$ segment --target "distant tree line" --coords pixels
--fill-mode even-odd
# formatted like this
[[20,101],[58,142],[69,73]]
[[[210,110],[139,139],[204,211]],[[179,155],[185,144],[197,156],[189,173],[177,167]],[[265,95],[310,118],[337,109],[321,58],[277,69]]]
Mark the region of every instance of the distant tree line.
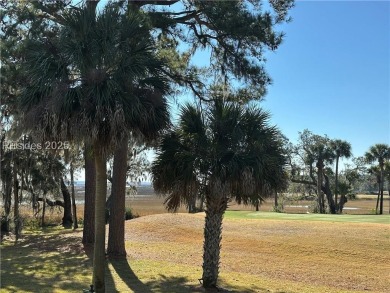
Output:
[[346,202],[350,199],[355,197],[356,192],[361,191],[370,191],[377,184],[378,198],[378,203],[376,207],[376,213],[383,214],[383,191],[387,183],[387,188],[390,189],[389,171],[390,153],[390,146],[386,144],[376,144],[371,147],[363,157],[356,157],[352,159],[352,163],[345,164],[344,168],[340,173],[339,166],[340,158],[352,158],[352,146],[348,142],[338,139],[331,139],[326,136],[322,136],[314,134],[307,129],[300,133],[298,142],[296,145],[286,141],[289,164],[290,182],[290,191],[297,190],[311,195],[315,195],[316,201],[314,212],[323,213],[341,213]]

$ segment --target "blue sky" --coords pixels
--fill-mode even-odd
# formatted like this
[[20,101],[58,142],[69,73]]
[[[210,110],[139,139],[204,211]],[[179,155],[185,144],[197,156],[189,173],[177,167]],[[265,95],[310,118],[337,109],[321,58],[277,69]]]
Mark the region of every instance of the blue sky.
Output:
[[272,123],[277,124],[283,133],[294,143],[298,137],[298,132],[306,128],[319,135],[327,134],[331,138],[338,138],[350,142],[354,156],[361,156],[374,143],[390,143],[390,1],[350,1],[346,2],[336,1],[297,1],[296,5],[290,13],[294,20],[280,28],[286,33],[285,41],[275,53],[268,53],[266,68],[273,81],[273,85],[269,87],[266,99],[261,105],[272,113]]
[[[273,81],[261,106],[271,113],[271,123],[276,125],[291,141],[296,144],[300,131],[307,129],[318,135],[326,135],[330,138],[346,140],[352,145],[353,156],[361,156],[375,143],[390,143],[390,1],[297,1],[295,6],[291,11],[292,21],[277,28],[286,34],[284,42],[275,52],[267,52],[265,68]],[[206,65],[209,59],[208,52],[199,52],[193,62],[199,65]],[[190,99],[188,94],[178,99],[181,103]],[[151,151],[150,158],[154,157]]]

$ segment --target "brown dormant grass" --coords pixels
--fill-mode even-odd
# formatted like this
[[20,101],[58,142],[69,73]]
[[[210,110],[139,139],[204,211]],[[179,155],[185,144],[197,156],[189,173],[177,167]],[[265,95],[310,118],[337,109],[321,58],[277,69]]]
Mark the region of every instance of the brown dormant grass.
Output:
[[[383,223],[351,223],[326,221],[296,220],[286,221],[274,214],[275,219],[257,219],[233,218],[231,213],[224,221],[219,284],[224,288],[223,292],[243,293],[248,292],[305,292],[309,293],[338,292],[388,292],[390,268],[389,246],[390,232],[387,217],[381,218]],[[126,247],[128,254],[127,260],[112,260],[108,262],[107,276],[107,292],[134,292],[141,293],[156,292],[179,293],[204,292],[198,281],[201,275],[204,214],[168,214],[164,213],[142,217],[126,222]],[[40,232],[28,232],[15,246],[10,239],[5,240],[2,250],[2,292],[79,292],[91,282],[91,261],[82,249],[81,240],[81,231],[56,229]]]
[[[389,226],[384,224],[341,223],[302,221],[225,219],[224,224],[221,259],[221,276],[225,284],[232,286],[247,284],[246,290],[265,288],[275,292],[386,292],[390,285],[388,277],[390,273],[390,258],[388,253],[390,234]],[[169,260],[166,272],[170,271],[169,267],[176,266],[191,267],[198,272],[202,264],[203,214],[191,215],[185,214],[169,215],[150,216],[127,222],[126,227],[127,250],[131,261],[140,261],[163,262]]]

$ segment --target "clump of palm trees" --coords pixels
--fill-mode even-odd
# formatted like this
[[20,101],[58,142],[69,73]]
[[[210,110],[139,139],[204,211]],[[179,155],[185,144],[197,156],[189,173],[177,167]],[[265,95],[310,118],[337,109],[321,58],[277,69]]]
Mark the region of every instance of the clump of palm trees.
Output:
[[26,45],[26,59],[24,64],[27,82],[19,102],[24,124],[43,140],[63,139],[91,145],[95,160],[96,176],[94,266],[93,276],[95,291],[104,293],[105,243],[105,208],[107,189],[107,155],[130,136],[141,137],[143,141],[155,139],[161,131],[169,125],[169,113],[165,95],[169,89],[166,80],[162,75],[163,62],[156,55],[149,27],[139,13],[125,14],[115,7],[107,5],[102,13],[96,15],[94,10],[89,7],[69,10],[64,15],[58,32],[54,37],[35,40],[29,39]]
[[[387,160],[390,160],[390,146],[386,144],[375,144],[369,148],[369,149],[365,154],[365,158],[367,163],[371,163],[378,162],[378,166],[375,166],[379,169],[378,176],[379,189],[378,198],[379,203],[380,201],[379,208],[379,214],[383,214],[383,201],[384,183],[385,179],[386,171],[388,172],[387,167],[385,171],[386,162],[388,164]],[[374,171],[375,167],[371,170]],[[377,208],[378,210],[378,203]]]
[[182,204],[189,204],[194,198],[202,195],[205,200],[205,213],[203,265],[203,273],[202,278],[204,287],[216,287],[218,279],[222,230],[222,219],[230,201],[234,200],[248,204],[260,200],[262,196],[270,193],[280,186],[283,176],[283,166],[285,162],[278,130],[268,124],[268,114],[258,107],[227,102],[217,97],[202,110],[192,105],[188,104],[182,107],[178,124],[163,136],[156,160],[153,165],[152,170],[154,187],[156,191],[167,195],[166,204],[169,210],[175,210]]

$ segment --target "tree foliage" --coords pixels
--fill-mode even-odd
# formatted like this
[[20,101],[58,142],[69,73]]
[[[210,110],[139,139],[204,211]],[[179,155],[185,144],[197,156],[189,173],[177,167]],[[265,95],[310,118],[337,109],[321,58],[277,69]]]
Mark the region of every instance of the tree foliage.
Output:
[[[300,135],[299,142],[296,146],[290,145],[290,156],[291,178],[292,182],[303,184],[316,187],[317,198],[317,202],[315,211],[322,213],[326,212],[324,194],[326,197],[328,208],[331,213],[341,212],[347,199],[344,195],[339,198],[333,196],[332,177],[338,177],[338,161],[341,156],[350,156],[350,145],[346,142],[339,140],[333,140],[327,137],[314,134],[308,130],[304,130]],[[335,159],[337,168],[335,173],[328,167]]]
[[376,176],[378,177],[379,189],[378,200],[380,196],[380,203],[379,214],[383,214],[383,193],[384,189],[385,171],[385,162],[390,159],[390,149],[389,145],[385,144],[374,144],[376,145],[371,146],[367,152],[365,154],[365,158],[367,163],[373,163],[377,161],[378,162],[378,166],[379,172],[375,172],[374,168],[371,169],[373,173],[376,173],[380,176]]

